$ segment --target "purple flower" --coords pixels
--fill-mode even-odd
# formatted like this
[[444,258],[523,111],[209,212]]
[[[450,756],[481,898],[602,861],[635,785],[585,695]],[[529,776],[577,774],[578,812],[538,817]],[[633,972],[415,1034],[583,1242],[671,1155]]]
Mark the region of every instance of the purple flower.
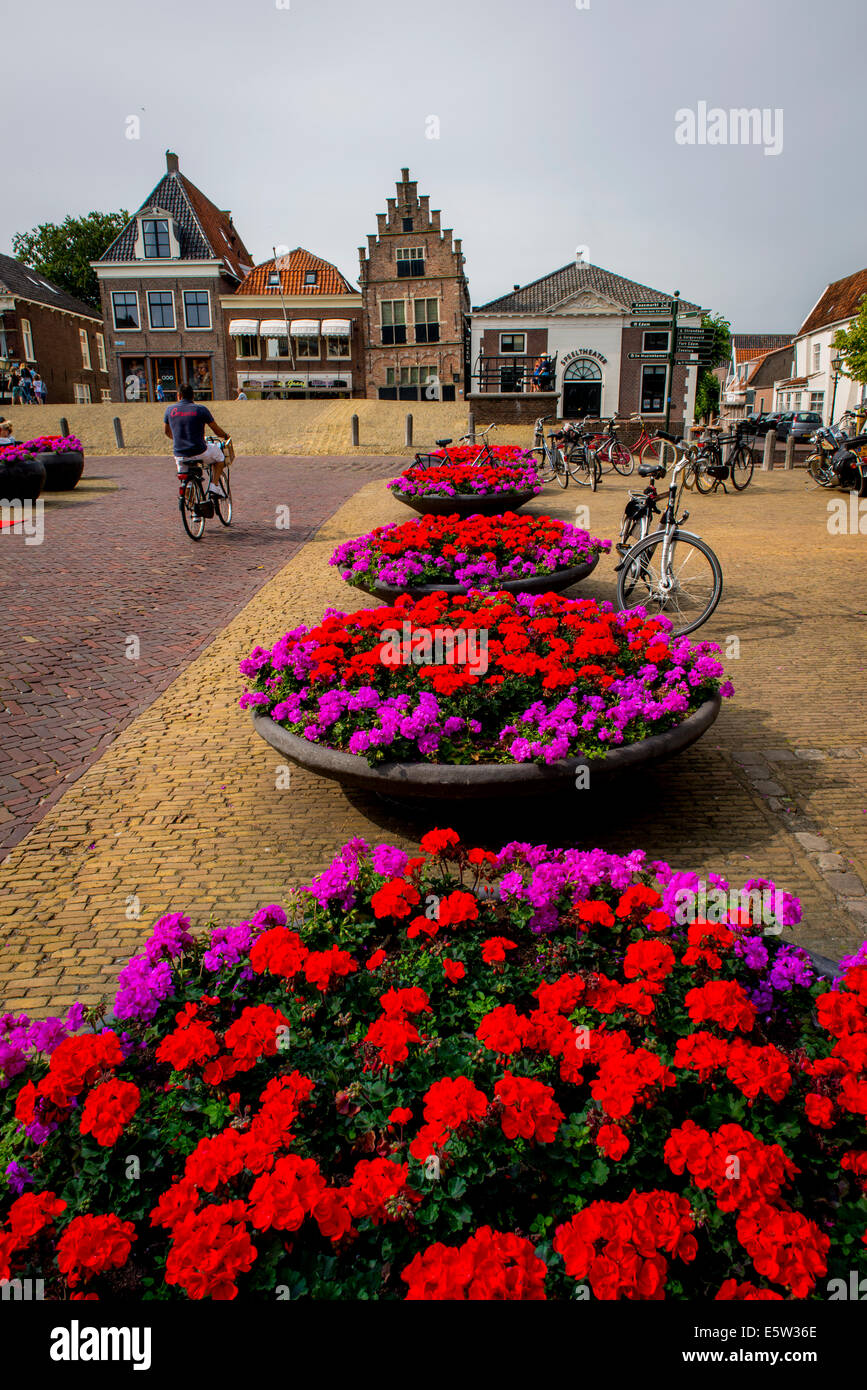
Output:
[[167,961],[160,961],[153,966],[143,955],[132,958],[118,976],[119,988],[114,1001],[114,1013],[119,1020],[132,1019],[148,1022],[155,1016],[162,1001],[171,994],[173,986],[171,969]]
[[11,1161],[5,1169],[7,1181],[17,1195],[21,1194],[27,1186],[32,1185],[34,1181],[33,1177],[28,1170],[16,1161]]
[[165,955],[170,958],[180,956],[185,948],[193,945],[193,937],[189,934],[190,919],[182,913],[164,915],[155,923],[152,933],[145,946],[145,952],[149,963],[153,964]]

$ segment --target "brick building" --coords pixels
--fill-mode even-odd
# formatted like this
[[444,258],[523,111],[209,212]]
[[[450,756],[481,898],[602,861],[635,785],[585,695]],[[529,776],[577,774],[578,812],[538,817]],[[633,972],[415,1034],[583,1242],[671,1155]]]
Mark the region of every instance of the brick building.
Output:
[[112,400],[159,399],[159,389],[171,400],[182,383],[193,384],[197,399],[225,399],[230,393],[230,373],[220,299],[235,290],[252,268],[252,261],[227,211],[219,209],[180,172],[177,155],[166,152],[166,173],[99,261],[92,263],[98,276],[107,335]]
[[10,372],[25,365],[37,370],[47,387],[47,402],[53,404],[83,404],[107,398],[109,386],[103,323],[98,311],[55,286],[40,274],[8,256],[0,255],[0,401],[10,403]]
[[362,297],[336,267],[300,247],[252,269],[232,294],[221,297],[231,394],[242,388],[248,397],[292,399],[365,396],[364,323]]
[[408,169],[403,169],[401,181],[396,184],[396,197],[387,199],[387,212],[377,214],[377,233],[368,235],[368,248],[359,248],[361,293],[363,301],[366,343],[366,394],[383,399],[439,399],[453,402],[464,393],[467,350],[466,324],[470,303],[460,239],[453,239],[452,229],[442,229],[440,211],[430,211],[428,195],[419,196]]
[[[562,419],[626,416],[637,411],[659,425],[671,392],[671,428],[693,417],[697,368],[675,364],[671,382],[666,359],[670,345],[667,317],[672,296],[580,260],[576,261],[471,311],[471,363],[472,389],[468,398],[479,420],[525,420],[534,415],[555,414]],[[534,365],[541,354],[552,358],[550,389],[540,394],[532,390]],[[701,307],[681,299],[678,319],[679,327],[700,327]],[[655,306],[632,313],[632,303]],[[632,327],[633,319],[648,326]]]

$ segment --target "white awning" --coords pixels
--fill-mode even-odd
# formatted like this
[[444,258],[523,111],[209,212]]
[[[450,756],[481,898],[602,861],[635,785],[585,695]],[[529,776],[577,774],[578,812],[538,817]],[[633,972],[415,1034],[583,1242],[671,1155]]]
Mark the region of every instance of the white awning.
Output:
[[229,324],[229,332],[230,336],[257,336],[259,332],[259,320],[232,320]]
[[279,320],[265,320],[261,322],[259,332],[261,337],[287,337],[287,331],[286,321],[283,318]]
[[320,326],[319,321],[307,320],[293,320],[291,323],[291,332],[292,336],[301,337],[318,337],[320,333]]
[[351,321],[343,319],[331,319],[322,321],[322,336],[346,336],[350,335],[352,326]]

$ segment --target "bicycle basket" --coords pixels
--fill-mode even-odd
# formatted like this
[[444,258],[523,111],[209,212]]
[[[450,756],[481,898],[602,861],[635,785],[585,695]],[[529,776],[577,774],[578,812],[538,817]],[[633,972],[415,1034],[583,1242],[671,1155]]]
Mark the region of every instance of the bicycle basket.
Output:
[[724,464],[711,464],[704,469],[708,475],[716,479],[723,480],[728,476],[728,466]]
[[631,519],[635,519],[641,516],[644,510],[645,500],[642,496],[631,496],[625,505],[624,512],[625,516]]
[[206,518],[212,518],[214,515],[214,503],[209,499],[196,503],[194,508],[196,516]]

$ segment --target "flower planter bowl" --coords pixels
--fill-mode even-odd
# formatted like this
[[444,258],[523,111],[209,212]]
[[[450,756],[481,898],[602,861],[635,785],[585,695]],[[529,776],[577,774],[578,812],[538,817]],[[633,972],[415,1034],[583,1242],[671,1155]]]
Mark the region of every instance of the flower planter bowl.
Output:
[[11,460],[7,464],[0,460],[0,499],[10,503],[35,501],[46,486],[46,469],[39,456],[31,455],[27,457]]
[[70,491],[74,489],[82,476],[84,465],[84,454],[74,449],[60,452],[46,452],[35,454],[34,458],[42,463],[46,472],[45,491],[50,492]]
[[499,492],[480,495],[471,494],[439,495],[411,495],[395,490],[391,490],[391,495],[418,513],[424,515],[458,515],[462,517],[477,515],[488,516],[515,510],[539,494],[532,489],[528,488],[518,491]]
[[[423,800],[548,796],[574,786],[577,768],[588,765],[587,759],[569,758],[547,766],[533,763],[486,764],[384,763],[372,768],[364,758],[323,747],[290,732],[253,708],[251,714],[256,732],[285,758],[311,772],[346,785],[398,799]],[[679,753],[697,741],[718,717],[722,698],[716,693],[677,727],[632,744],[612,749],[602,758],[589,761],[591,785],[599,778],[627,771]]]
[[[490,586],[490,592],[506,591],[516,593],[542,594],[562,591],[583,580],[597,567],[599,556],[595,555],[591,561],[547,574],[501,581]],[[432,582],[428,584],[400,587],[393,587],[379,584],[371,585],[357,583],[350,585],[389,604],[402,594],[407,594],[416,600],[440,591],[455,596],[462,595],[480,586],[441,582]]]

